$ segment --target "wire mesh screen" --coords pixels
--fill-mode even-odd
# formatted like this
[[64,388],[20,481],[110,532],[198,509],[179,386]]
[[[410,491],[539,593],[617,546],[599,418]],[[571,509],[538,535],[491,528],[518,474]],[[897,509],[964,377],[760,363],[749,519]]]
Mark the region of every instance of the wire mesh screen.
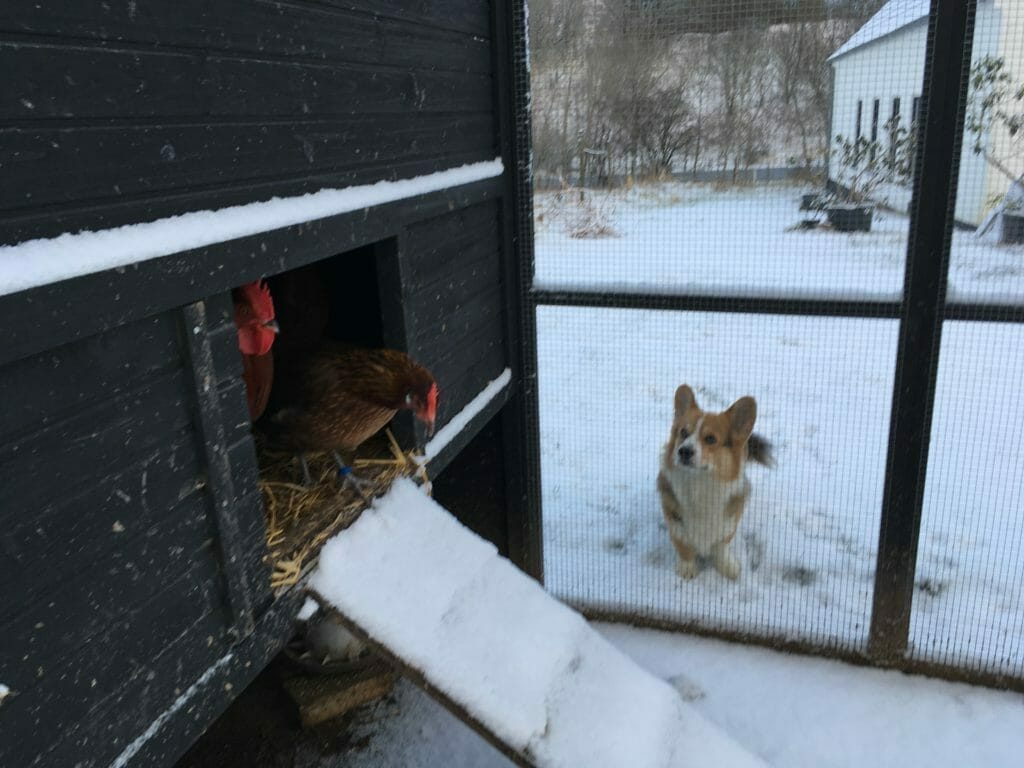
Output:
[[[889,411],[897,323],[889,320],[586,308],[540,307],[538,322],[546,582],[555,593],[593,611],[747,633],[762,633],[826,645],[862,647],[867,637],[887,438],[884,427]],[[752,394],[759,404],[755,429],[775,443],[777,469],[747,468],[752,491],[730,549],[741,570],[735,582],[715,570],[709,556],[706,570],[691,580],[683,579],[656,486],[664,446],[673,424],[673,394],[684,381],[692,386],[701,410],[720,413],[742,395]]]
[[1024,678],[1024,494],[1019,454],[1024,438],[1024,425],[1006,411],[1020,398],[1020,383],[1024,378],[1024,326],[1017,324],[946,321],[944,329],[915,585],[911,638],[914,656],[923,660]]
[[[537,342],[545,584],[558,596],[596,615],[793,641],[847,653],[865,652],[869,644],[895,381],[901,366],[916,366],[898,355],[909,236],[920,162],[931,44],[928,0],[534,0],[529,3],[532,189],[522,191],[533,224],[533,260],[528,266]],[[971,304],[970,321],[947,320],[940,355],[930,457],[926,476],[910,653],[920,660],[1020,674],[1022,485],[1015,470],[1022,428],[1009,417],[1008,405],[1024,369],[1024,325],[982,322],[988,303],[998,303],[991,320],[1014,320],[1024,295],[1024,246],[979,237],[976,227],[997,209],[1002,215],[992,231],[1015,232],[1016,181],[1023,169],[1003,161],[1002,175],[987,153],[1018,148],[1024,70],[1024,9],[1012,0],[981,0],[975,32],[974,71],[988,73],[989,81],[972,80],[1005,93],[999,108],[971,118],[963,129],[964,157],[950,254],[950,301]],[[774,446],[775,467],[757,463],[761,436]],[[977,136],[1000,138],[975,152],[971,120],[978,122]],[[1004,63],[996,68],[984,52],[995,51]],[[745,443],[755,400],[752,443]]]
[[986,0],[977,2],[955,216],[962,226],[952,239],[948,294],[950,305],[979,305],[975,322],[948,320],[943,327],[910,635],[912,653],[919,659],[1021,678],[1024,672],[1024,482],[1019,467],[1024,427],[1011,413],[1024,381],[1024,326],[1018,313],[1024,302],[1024,132],[1024,3]]

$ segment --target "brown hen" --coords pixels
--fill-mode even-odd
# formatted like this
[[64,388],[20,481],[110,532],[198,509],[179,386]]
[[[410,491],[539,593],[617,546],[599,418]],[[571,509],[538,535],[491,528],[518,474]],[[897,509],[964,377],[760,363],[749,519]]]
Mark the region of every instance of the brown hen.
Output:
[[369,350],[329,340],[286,372],[279,371],[274,392],[274,410],[260,425],[266,436],[283,448],[299,455],[307,485],[311,483],[303,456],[307,452],[332,452],[342,474],[348,478],[350,471],[337,452],[354,450],[389,423],[399,410],[411,410],[432,432],[436,415],[438,388],[433,376],[405,353],[388,349]]

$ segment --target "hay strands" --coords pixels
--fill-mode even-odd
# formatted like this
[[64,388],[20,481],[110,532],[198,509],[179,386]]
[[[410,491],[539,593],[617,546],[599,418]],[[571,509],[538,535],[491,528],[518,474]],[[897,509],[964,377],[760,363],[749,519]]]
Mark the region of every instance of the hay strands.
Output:
[[[336,468],[330,454],[315,454],[308,457],[315,484],[308,488],[295,482],[296,470],[293,456],[261,449],[260,454],[262,469],[259,485],[265,502],[269,559],[272,567],[271,586],[276,592],[294,586],[315,563],[317,553],[327,539],[350,525],[362,512],[366,505],[363,499],[346,486],[338,484]],[[359,459],[352,463],[355,469],[363,469],[372,486],[372,497],[386,492],[394,480],[401,476],[416,477],[429,492],[430,482],[423,460],[413,453],[403,451],[389,429],[386,433],[389,457]]]

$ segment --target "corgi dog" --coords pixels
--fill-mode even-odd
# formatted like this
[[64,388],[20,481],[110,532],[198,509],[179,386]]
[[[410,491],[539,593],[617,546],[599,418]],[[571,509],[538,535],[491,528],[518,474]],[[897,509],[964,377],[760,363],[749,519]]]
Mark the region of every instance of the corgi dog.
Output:
[[748,459],[770,467],[774,465],[770,442],[752,432],[756,417],[756,401],[751,396],[742,397],[721,413],[706,413],[700,409],[690,386],[683,384],[676,390],[672,431],[663,453],[657,486],[670,538],[678,555],[677,572],[685,579],[693,579],[699,572],[698,557],[708,558],[723,576],[732,580],[739,578],[741,564],[729,551],[750,492],[750,484],[744,471]]

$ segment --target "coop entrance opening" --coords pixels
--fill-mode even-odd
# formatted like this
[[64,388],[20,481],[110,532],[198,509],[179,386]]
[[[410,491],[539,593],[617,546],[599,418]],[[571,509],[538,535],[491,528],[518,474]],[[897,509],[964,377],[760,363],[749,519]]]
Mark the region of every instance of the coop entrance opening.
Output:
[[267,517],[267,538],[272,564],[272,586],[285,588],[297,582],[329,536],[348,526],[374,497],[384,492],[396,477],[423,474],[411,454],[414,436],[410,422],[397,420],[384,430],[379,429],[390,417],[388,409],[371,405],[361,394],[390,386],[386,377],[364,363],[365,350],[400,349],[405,345],[396,240],[389,239],[338,254],[328,259],[268,277],[264,289],[273,305],[275,333],[269,352],[254,359],[243,352],[244,370],[260,470],[260,485]]

